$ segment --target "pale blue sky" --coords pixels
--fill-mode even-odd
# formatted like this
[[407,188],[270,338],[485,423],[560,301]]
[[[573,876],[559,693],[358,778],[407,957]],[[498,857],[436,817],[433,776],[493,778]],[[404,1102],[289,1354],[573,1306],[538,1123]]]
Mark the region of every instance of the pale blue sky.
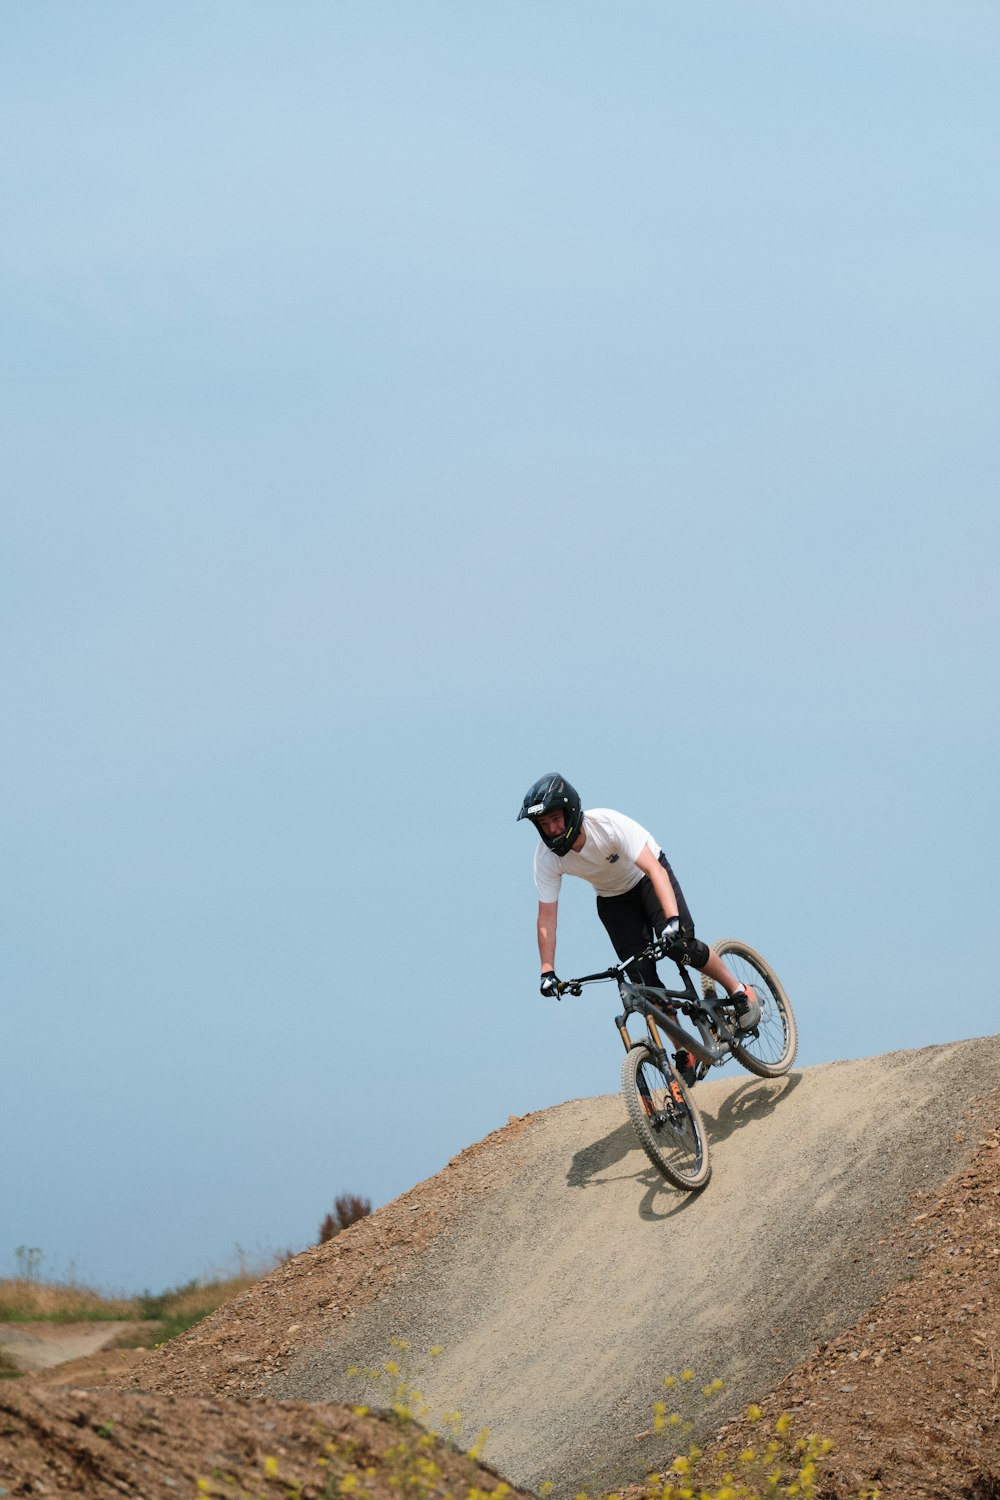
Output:
[[[670,854],[704,936],[742,935],[770,956],[796,1002],[804,1065],[995,1031],[996,673],[1000,14],[988,3],[459,3],[45,3],[5,5],[0,46],[2,557],[4,1059],[0,1109],[0,1275],[21,1243],[43,1248],[46,1270],[128,1290],[174,1284],[232,1260],[309,1243],[335,1194],[347,1188],[384,1203],[511,1115],[618,1087],[612,991],[556,1007],[537,996],[531,830],[513,820],[527,784],[549,768],[649,826]],[[586,886],[565,888],[557,967],[581,973],[611,957]]]

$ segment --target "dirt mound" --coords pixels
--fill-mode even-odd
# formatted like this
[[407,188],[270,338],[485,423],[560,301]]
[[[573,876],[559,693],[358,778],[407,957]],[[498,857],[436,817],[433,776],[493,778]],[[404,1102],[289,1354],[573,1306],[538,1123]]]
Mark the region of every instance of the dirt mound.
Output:
[[460,1221],[463,1215],[518,1169],[521,1135],[549,1112],[509,1118],[507,1125],[459,1153],[443,1170],[324,1244],[305,1251],[158,1351],[122,1384],[129,1387],[183,1394],[263,1395],[268,1380],[288,1364],[297,1352],[324,1339],[331,1325],[351,1318],[390,1288],[404,1286],[436,1242]]
[[[835,1447],[819,1478],[823,1497],[846,1497],[877,1485],[886,1499],[971,1500],[996,1495],[1000,1458],[998,1383],[1000,1344],[1000,1140],[995,1102],[992,1127],[972,1140],[973,1158],[938,1192],[923,1190],[905,1226],[892,1231],[901,1265],[911,1268],[853,1327],[826,1343],[762,1399],[762,1421],[735,1420],[717,1435],[730,1455],[755,1444],[781,1411],[793,1414],[793,1434],[815,1432],[833,1438]],[[71,1493],[107,1500],[127,1492],[157,1500],[195,1491],[195,1484],[221,1470],[233,1477],[225,1493],[267,1493],[267,1459],[279,1463],[279,1478],[304,1483],[325,1453],[326,1433],[343,1445],[356,1439],[358,1419],[340,1408],[297,1402],[248,1402],[72,1390],[44,1390],[37,1381],[0,1385],[0,1485],[12,1494]],[[635,1436],[646,1469],[665,1466],[671,1455],[648,1430]],[[367,1437],[362,1423],[361,1464],[386,1440]],[[444,1484],[459,1496],[466,1470],[448,1470]],[[492,1488],[491,1471],[475,1480],[480,1490]]]
[[836,1447],[823,1476],[830,1493],[847,1495],[879,1487],[885,1496],[933,1496],[937,1500],[986,1500],[1000,1494],[1000,1110],[994,1101],[985,1133],[976,1137],[974,1158],[939,1191],[922,1191],[910,1222],[893,1235],[908,1268],[893,1288],[850,1329],[827,1341],[764,1399],[761,1423],[738,1419],[717,1436],[730,1453],[760,1442],[760,1431],[785,1411],[793,1415],[797,1430],[831,1437]]
[[[404,1455],[399,1455],[400,1428],[376,1415],[360,1416],[338,1405],[259,1402],[250,1407],[234,1402],[55,1388],[21,1380],[0,1386],[0,1493],[13,1495],[54,1494],[81,1496],[91,1500],[121,1500],[122,1495],[151,1500],[177,1500],[177,1496],[312,1495],[358,1492],[370,1500],[398,1500]],[[447,1494],[461,1500],[471,1488],[489,1495],[499,1482],[494,1472],[441,1443],[409,1455],[434,1468],[423,1470],[428,1493]]]
[[[378,1364],[398,1336],[420,1350],[440,1343],[445,1352],[421,1373],[432,1411],[463,1410],[467,1437],[482,1425],[491,1427],[490,1459],[524,1487],[551,1478],[559,1491],[624,1485],[664,1460],[644,1438],[663,1374],[691,1364],[702,1378],[726,1381],[719,1404],[701,1418],[705,1433],[802,1367],[802,1387],[779,1398],[808,1412],[811,1427],[823,1431],[820,1408],[805,1408],[826,1360],[845,1360],[879,1374],[886,1421],[891,1428],[889,1367],[902,1357],[886,1318],[903,1319],[907,1281],[933,1243],[929,1232],[911,1244],[901,1234],[914,1192],[940,1187],[951,1172],[967,1170],[1000,1061],[999,1038],[803,1070],[777,1083],[737,1078],[698,1086],[716,1167],[708,1192],[691,1199],[666,1188],[637,1149],[618,1097],[573,1102],[514,1123],[460,1156],[438,1175],[322,1247],[306,1253],[137,1366],[123,1382],[147,1390],[326,1401],[358,1397],[348,1366]],[[864,1345],[837,1354],[849,1331],[868,1320],[881,1341],[862,1362]],[[852,1402],[828,1408],[843,1454],[851,1429]],[[937,1356],[944,1334],[914,1347]],[[996,1289],[996,1261],[988,1258],[984,1273]],[[886,1314],[888,1293],[905,1297]],[[951,1436],[942,1446],[961,1464]]]

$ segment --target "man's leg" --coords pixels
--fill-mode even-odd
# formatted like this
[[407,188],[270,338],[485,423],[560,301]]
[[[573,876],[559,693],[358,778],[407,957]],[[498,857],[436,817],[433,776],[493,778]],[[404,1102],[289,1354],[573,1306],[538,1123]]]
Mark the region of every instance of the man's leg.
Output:
[[[645,876],[640,885],[622,895],[613,897],[597,896],[598,914],[609,935],[618,958],[623,961],[641,951],[651,941],[653,933],[641,894],[642,885],[650,885]],[[632,965],[626,973],[633,982],[662,987],[654,962],[647,959],[640,964]]]
[[[666,919],[651,881],[647,877],[634,889],[640,898],[646,920],[646,930],[652,932],[662,932]],[[678,915],[682,933],[689,935],[690,941],[695,944],[692,918],[683,894],[662,852],[659,859],[670,879],[678,909]],[[697,1081],[697,1061],[685,1047],[673,1053],[674,1064],[685,1083],[691,1086]],[[677,1016],[676,1002],[664,1000],[664,1006],[669,1014]],[[663,982],[658,976],[653,983],[661,986]],[[699,951],[705,945],[696,944]]]
[[710,978],[720,983],[728,995],[732,996],[740,987],[740,983],[725,965],[720,957],[711,948],[707,948],[708,957],[704,963],[697,967]]

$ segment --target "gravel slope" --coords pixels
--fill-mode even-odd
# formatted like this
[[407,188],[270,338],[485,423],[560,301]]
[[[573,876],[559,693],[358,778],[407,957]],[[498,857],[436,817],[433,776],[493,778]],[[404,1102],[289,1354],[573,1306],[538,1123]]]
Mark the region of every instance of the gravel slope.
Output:
[[726,1382],[725,1392],[700,1414],[706,1435],[858,1323],[890,1288],[908,1285],[914,1251],[899,1230],[913,1218],[913,1193],[938,1187],[971,1160],[987,1097],[1000,1081],[1000,1036],[807,1069],[774,1083],[741,1076],[697,1086],[713,1152],[714,1174],[707,1191],[692,1199],[664,1186],[636,1144],[619,1095],[568,1103],[516,1121],[464,1151],[444,1169],[324,1246],[308,1251],[142,1362],[115,1383],[126,1388],[201,1396],[267,1397],[299,1401],[357,1400],[363,1393],[348,1367],[379,1365],[399,1337],[419,1351],[444,1347],[418,1374],[431,1412],[462,1411],[464,1441],[489,1426],[488,1459],[514,1483],[530,1489],[551,1478],[560,1495],[626,1484],[658,1462],[646,1434],[663,1374],[692,1366],[700,1384],[717,1376]]
[[662,1185],[636,1144],[618,1096],[568,1103],[529,1119],[485,1192],[462,1194],[461,1210],[395,1281],[304,1345],[257,1388],[272,1397],[326,1401],[359,1395],[347,1367],[380,1363],[397,1337],[419,1350],[444,1347],[418,1374],[432,1412],[461,1409],[466,1439],[489,1425],[491,1461],[515,1483],[532,1488],[550,1478],[561,1492],[622,1484],[646,1471],[649,1456],[636,1435],[648,1429],[663,1374],[691,1365],[701,1381],[723,1377],[727,1390],[703,1420],[710,1427],[770,1387],[822,1342],[855,1322],[900,1274],[891,1229],[904,1218],[914,1190],[943,1181],[969,1154],[966,1139],[955,1126],[997,1083],[1000,1037],[802,1070],[776,1083],[741,1077],[698,1086],[713,1153],[714,1179],[705,1194],[687,1198]]

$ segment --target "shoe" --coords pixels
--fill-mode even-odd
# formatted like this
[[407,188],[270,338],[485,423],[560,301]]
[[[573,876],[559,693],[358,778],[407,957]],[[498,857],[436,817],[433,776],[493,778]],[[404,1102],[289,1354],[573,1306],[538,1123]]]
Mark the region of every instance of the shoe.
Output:
[[742,1033],[754,1030],[759,1024],[761,1017],[761,1008],[752,989],[743,984],[734,994],[729,997],[729,1003],[733,1006],[737,1026]]
[[686,1085],[693,1086],[696,1081],[696,1074],[695,1061],[691,1054],[685,1049],[681,1049],[674,1054],[674,1064],[679,1075]]

